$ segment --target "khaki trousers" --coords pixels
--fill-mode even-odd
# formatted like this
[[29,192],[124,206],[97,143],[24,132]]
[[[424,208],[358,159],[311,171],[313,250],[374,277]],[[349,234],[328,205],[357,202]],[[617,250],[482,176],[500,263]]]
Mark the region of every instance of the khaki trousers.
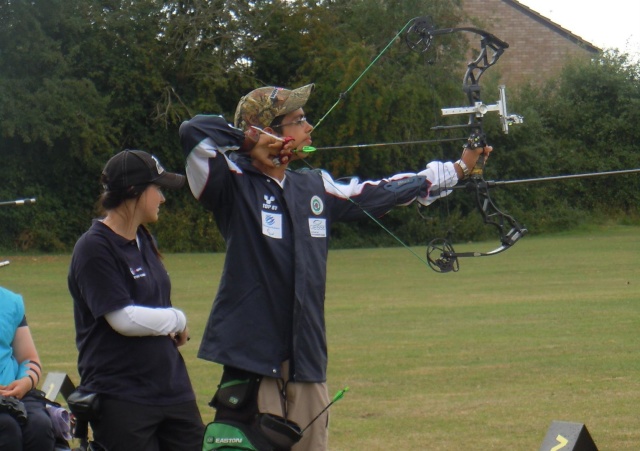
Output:
[[[269,377],[263,377],[258,391],[258,406],[259,412],[278,415],[294,422],[303,430],[330,402],[326,383],[289,382],[284,378],[285,391],[283,397],[283,380]],[[326,451],[328,447],[328,431],[329,415],[327,410],[304,431],[302,439],[293,447],[291,451]],[[282,374],[288,378],[288,362],[284,362],[282,368]]]

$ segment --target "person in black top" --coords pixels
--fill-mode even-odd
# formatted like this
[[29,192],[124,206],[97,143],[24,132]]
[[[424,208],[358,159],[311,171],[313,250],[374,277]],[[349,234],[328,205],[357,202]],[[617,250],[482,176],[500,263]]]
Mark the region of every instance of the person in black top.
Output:
[[184,185],[185,179],[182,175],[166,172],[155,157],[141,150],[124,150],[110,159],[103,170],[101,181],[104,189],[100,200],[107,216],[93,221],[91,228],[79,238],[74,249],[68,275],[68,288],[73,298],[80,381],[79,390],[100,394],[100,419],[91,422],[94,440],[110,451],[157,451],[162,450],[201,451],[203,425],[185,363],[178,349],[189,339],[186,318],[183,312],[172,307],[170,280],[155,242],[144,224],[158,221],[159,207],[165,200],[161,188],[177,189]]

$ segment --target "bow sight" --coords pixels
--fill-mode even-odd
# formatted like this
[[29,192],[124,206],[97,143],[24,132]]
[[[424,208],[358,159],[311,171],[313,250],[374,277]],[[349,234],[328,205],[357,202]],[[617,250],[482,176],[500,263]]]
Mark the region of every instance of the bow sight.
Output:
[[[475,116],[477,118],[482,118],[487,112],[496,111],[499,113],[501,126],[504,133],[508,134],[510,125],[523,123],[524,120],[522,116],[515,114],[509,114],[507,109],[506,94],[506,89],[504,85],[499,85],[499,100],[493,105],[486,105],[480,101],[475,101],[474,105],[469,106],[446,108],[441,108],[442,116],[467,114]],[[433,130],[441,130],[450,128],[469,127],[470,123],[464,125],[442,126],[437,126],[430,128]]]

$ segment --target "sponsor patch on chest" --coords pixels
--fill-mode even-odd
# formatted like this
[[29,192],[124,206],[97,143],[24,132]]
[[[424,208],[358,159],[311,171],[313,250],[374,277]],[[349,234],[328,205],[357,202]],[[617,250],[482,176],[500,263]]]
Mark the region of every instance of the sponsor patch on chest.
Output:
[[278,206],[274,203],[276,199],[275,197],[271,195],[266,194],[262,197],[264,198],[264,202],[261,209],[265,210],[276,211],[278,210]]
[[314,218],[312,217],[308,219],[310,235],[313,237],[323,238],[327,236],[326,225],[326,218]]
[[262,231],[263,235],[273,238],[278,239],[283,239],[282,220],[282,215],[268,211],[261,211],[262,221]]

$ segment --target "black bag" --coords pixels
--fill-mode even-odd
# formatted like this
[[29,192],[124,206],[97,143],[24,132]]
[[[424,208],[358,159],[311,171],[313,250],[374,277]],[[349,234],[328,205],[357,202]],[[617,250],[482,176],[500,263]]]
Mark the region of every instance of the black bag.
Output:
[[235,410],[239,410],[244,408],[255,402],[257,410],[257,394],[262,376],[242,370],[226,366],[225,365],[220,384],[210,404],[217,409],[224,408]]
[[299,426],[295,422],[287,420],[279,416],[266,413],[260,413],[258,420],[258,429],[264,438],[277,450],[290,450],[302,437],[302,432]]
[[0,395],[0,412],[8,413],[9,415],[13,416],[16,420],[21,426],[26,424],[27,420],[27,412],[25,406],[17,397]]
[[298,425],[279,416],[266,413],[259,413],[258,408],[257,397],[261,381],[263,376],[234,368],[225,366],[218,389],[210,403],[216,410],[214,421],[208,425],[203,448],[209,450],[244,450],[277,451],[288,450],[301,439],[302,434]]
[[100,399],[98,394],[94,393],[87,393],[76,390],[71,393],[67,399],[67,403],[70,410],[76,418],[76,419],[87,422],[98,419],[100,415]]

